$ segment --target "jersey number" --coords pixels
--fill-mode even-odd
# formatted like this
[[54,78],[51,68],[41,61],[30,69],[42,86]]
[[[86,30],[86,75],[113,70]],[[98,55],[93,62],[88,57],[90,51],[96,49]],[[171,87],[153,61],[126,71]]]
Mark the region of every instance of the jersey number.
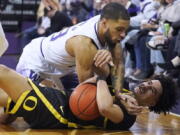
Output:
[[83,22],[82,22],[78,24],[73,26],[65,29],[61,31],[60,31],[58,35],[53,34],[53,35],[50,40],[51,41],[53,41],[63,36],[68,33],[69,29],[71,28],[71,31],[73,31],[80,26],[81,26],[87,22],[85,21]]
[[59,32],[59,34],[55,36],[55,34],[52,36],[50,41],[53,41],[65,35],[65,33],[66,35],[69,30],[69,28],[68,28],[63,31]]

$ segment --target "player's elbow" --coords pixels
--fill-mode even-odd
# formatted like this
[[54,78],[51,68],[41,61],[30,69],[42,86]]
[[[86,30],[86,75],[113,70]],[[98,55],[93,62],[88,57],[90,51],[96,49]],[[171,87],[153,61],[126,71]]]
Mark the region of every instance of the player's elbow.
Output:
[[97,103],[99,111],[102,116],[106,117],[110,114],[113,103],[112,99],[108,100],[107,98],[106,101],[105,101],[101,99],[102,100],[97,100]]
[[106,117],[107,116],[109,112],[108,113],[108,108],[106,107],[99,107],[99,111],[102,116]]
[[[100,112],[101,116],[105,117],[111,120],[113,123],[118,123],[123,120],[122,119],[118,117],[115,117],[114,114],[112,114],[112,112],[110,111],[111,108],[102,108],[101,110],[98,111]],[[113,116],[112,116],[113,115]]]
[[111,107],[107,106],[101,106],[100,108],[99,106],[99,111],[102,116],[107,117],[108,117],[111,111],[110,112]]

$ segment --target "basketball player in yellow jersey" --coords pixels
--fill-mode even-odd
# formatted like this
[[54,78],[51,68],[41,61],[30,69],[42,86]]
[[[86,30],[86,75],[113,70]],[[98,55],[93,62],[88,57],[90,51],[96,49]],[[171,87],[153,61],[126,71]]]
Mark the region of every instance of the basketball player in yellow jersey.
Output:
[[[54,89],[50,88],[42,87],[23,76],[12,70],[7,67],[0,65],[0,88],[5,91],[0,91],[0,105],[5,107],[5,112],[12,115],[16,117],[23,117],[25,121],[29,124],[31,128],[50,129],[54,128],[58,129],[77,128],[96,128],[118,130],[127,130],[134,124],[136,120],[136,116],[128,113],[125,107],[123,102],[127,102],[118,99],[114,99],[110,93],[108,86],[106,82],[103,78],[99,77],[98,78],[94,77],[85,82],[97,83],[97,92],[96,99],[100,116],[96,119],[88,121],[84,121],[79,119],[73,115],[69,107],[69,101],[70,91],[61,91]],[[177,100],[177,96],[175,88],[173,81],[166,77],[161,76],[157,76],[151,80],[142,83],[134,88],[134,91],[130,94],[137,100],[139,105],[149,107],[150,111],[154,111],[156,113],[167,112],[175,105]]]

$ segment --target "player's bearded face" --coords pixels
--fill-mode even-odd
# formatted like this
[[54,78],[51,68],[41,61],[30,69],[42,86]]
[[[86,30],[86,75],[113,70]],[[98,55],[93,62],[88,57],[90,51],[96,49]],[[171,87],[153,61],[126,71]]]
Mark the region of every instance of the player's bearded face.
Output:
[[116,44],[117,43],[113,41],[112,38],[111,33],[110,35],[110,30],[108,28],[107,30],[104,34],[105,40],[108,45],[110,48],[114,48]]

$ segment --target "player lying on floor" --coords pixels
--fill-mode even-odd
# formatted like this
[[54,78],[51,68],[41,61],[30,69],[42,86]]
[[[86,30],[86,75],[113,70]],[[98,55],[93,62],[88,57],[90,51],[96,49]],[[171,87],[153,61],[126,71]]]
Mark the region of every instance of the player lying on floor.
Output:
[[[0,87],[5,91],[1,91],[0,96],[0,105],[6,107],[5,112],[13,115],[17,117],[23,117],[25,121],[29,124],[31,128],[64,128],[62,129],[71,128],[100,128],[107,129],[126,130],[130,128],[134,123],[137,116],[128,114],[123,104],[122,103],[129,100],[119,100],[113,101],[113,98],[110,93],[106,81],[99,78],[94,77],[85,81],[88,82],[97,82],[97,102],[99,110],[101,116],[94,120],[90,121],[83,121],[78,119],[74,116],[69,108],[69,97],[70,93],[63,91],[59,91],[51,88],[41,87],[31,81],[31,80],[24,77],[13,70],[5,66],[0,65]],[[139,85],[134,89],[133,93],[128,93],[128,95],[134,96],[140,106],[147,106],[151,109],[149,110],[159,113],[163,112],[164,113],[168,112],[176,103],[176,98],[175,87],[170,79],[166,78],[162,76],[157,76],[152,80],[143,83]]]

